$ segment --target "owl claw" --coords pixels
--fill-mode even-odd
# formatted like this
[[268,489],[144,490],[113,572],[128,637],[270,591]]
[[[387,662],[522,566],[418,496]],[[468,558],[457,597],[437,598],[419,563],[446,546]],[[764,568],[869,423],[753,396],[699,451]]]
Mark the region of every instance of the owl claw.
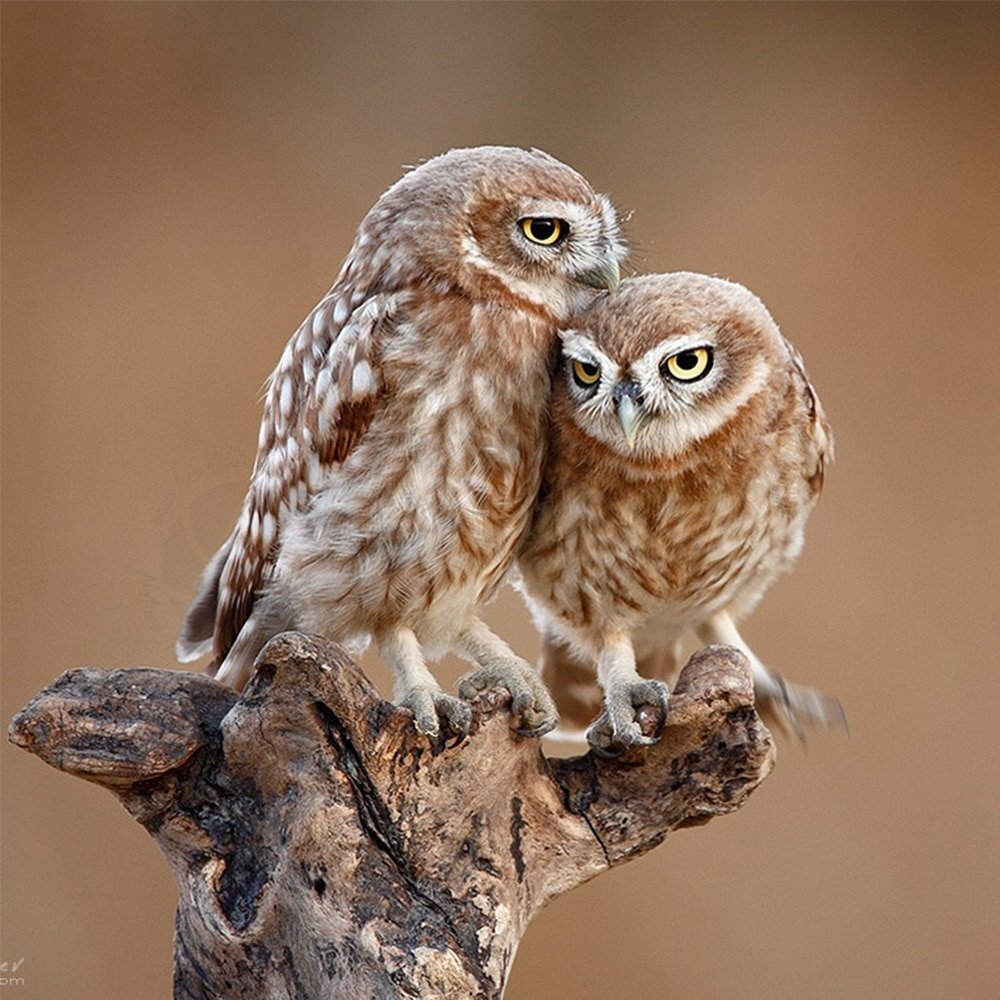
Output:
[[558,722],[558,715],[554,704],[539,676],[526,665],[522,667],[515,663],[500,663],[487,666],[480,666],[460,679],[458,691],[461,697],[470,701],[482,692],[492,688],[505,688],[511,695],[511,728],[519,735],[527,737],[540,737],[552,730]]
[[642,680],[614,686],[605,691],[605,709],[587,730],[586,738],[593,750],[601,756],[614,757],[633,747],[650,746],[658,742],[666,716],[669,693],[666,683],[654,680]]
[[452,733],[459,736],[467,735],[470,729],[472,716],[470,707],[465,701],[446,694],[442,691],[423,687],[414,687],[399,702],[400,707],[408,709],[413,713],[415,727],[418,732],[432,738],[439,735],[441,722]]

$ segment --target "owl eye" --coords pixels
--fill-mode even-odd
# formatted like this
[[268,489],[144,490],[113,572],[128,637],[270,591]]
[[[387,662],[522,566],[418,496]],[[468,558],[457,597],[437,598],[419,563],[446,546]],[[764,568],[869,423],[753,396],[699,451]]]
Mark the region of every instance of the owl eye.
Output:
[[560,242],[568,233],[568,225],[562,220],[554,218],[540,217],[528,217],[520,220],[521,229],[529,241],[545,246],[553,246]]
[[600,377],[600,366],[578,360],[574,360],[572,367],[572,372],[574,380],[579,386],[586,388],[590,387],[597,383]]
[[700,347],[680,352],[668,358],[661,366],[661,372],[679,381],[690,382],[703,378],[712,368],[713,356],[711,348],[705,347]]

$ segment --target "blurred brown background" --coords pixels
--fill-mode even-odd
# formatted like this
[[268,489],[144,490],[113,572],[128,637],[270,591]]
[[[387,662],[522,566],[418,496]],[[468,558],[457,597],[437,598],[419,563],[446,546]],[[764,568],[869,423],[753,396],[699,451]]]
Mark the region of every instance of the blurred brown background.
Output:
[[[998,455],[1000,368],[1000,6],[913,6],[18,4],[2,5],[3,721],[69,666],[171,665],[174,634],[203,564],[234,520],[255,447],[260,388],[291,332],[331,282],[362,215],[403,166],[453,146],[488,142],[540,146],[576,166],[629,213],[638,270],[698,269],[731,277],[758,291],[805,357],[838,432],[838,457],[796,573],[775,587],[746,631],[763,658],[798,680],[838,692],[850,715],[853,735],[782,746],[778,767],[742,813],[672,837],[661,848],[555,902],[527,932],[508,990],[511,998],[996,998],[1000,979],[997,942],[1000,794],[997,742]],[[15,996],[44,998],[167,997],[175,884],[151,840],[108,796],[3,744],[2,961],[24,959]],[[515,596],[506,594],[490,612],[499,629],[528,656],[536,641]]]

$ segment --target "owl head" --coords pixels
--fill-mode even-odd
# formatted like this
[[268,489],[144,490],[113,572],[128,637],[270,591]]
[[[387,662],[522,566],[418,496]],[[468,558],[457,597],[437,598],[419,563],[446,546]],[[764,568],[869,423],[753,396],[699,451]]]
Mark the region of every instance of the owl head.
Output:
[[574,318],[572,328],[561,331],[561,377],[556,380],[554,409],[559,426],[568,426],[601,443],[633,465],[673,458],[726,425],[754,398],[773,386],[773,381],[789,368],[789,349],[763,303],[743,286],[715,277],[683,272],[626,279],[618,290],[599,297],[592,306]]
[[540,150],[490,146],[451,150],[416,167],[385,192],[363,221],[347,267],[365,266],[378,272],[378,281],[386,288],[421,281],[441,292],[456,289],[473,300],[530,308],[561,324],[592,299],[598,290],[616,288],[625,248],[614,208],[607,197],[597,194],[579,173]]

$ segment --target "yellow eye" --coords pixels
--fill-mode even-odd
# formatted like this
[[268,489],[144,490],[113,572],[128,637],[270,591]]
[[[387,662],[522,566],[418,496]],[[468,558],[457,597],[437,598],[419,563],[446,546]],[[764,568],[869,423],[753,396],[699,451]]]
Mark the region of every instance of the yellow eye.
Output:
[[520,220],[520,225],[525,236],[532,242],[545,246],[551,246],[557,244],[568,231],[568,226],[560,219],[540,217],[529,217]]
[[573,376],[578,385],[582,387],[589,387],[597,383],[600,377],[600,367],[590,363],[574,360],[572,367]]
[[661,367],[661,371],[679,381],[689,382],[697,380],[705,376],[711,369],[713,362],[712,348],[700,347],[681,352],[668,358]]

